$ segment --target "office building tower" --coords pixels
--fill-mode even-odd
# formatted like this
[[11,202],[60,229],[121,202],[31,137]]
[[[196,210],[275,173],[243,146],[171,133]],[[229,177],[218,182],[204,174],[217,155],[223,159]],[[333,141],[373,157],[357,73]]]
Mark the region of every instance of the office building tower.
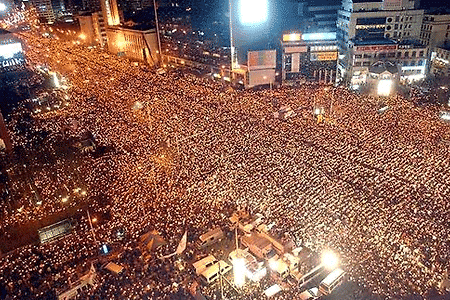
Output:
[[32,5],[36,8],[36,11],[40,20],[45,23],[49,24],[53,24],[55,22],[56,18],[54,13],[52,4],[51,0],[31,0]]
[[117,4],[117,0],[101,0],[101,6],[103,14],[103,16],[107,26],[115,26],[120,24],[120,18]]

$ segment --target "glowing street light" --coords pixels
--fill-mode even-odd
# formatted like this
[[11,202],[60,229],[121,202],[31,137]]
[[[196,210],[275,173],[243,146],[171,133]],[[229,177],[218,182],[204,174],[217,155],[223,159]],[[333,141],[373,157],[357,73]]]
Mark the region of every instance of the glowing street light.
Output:
[[233,259],[234,284],[235,282],[236,287],[240,288],[241,287],[245,284],[245,276],[246,270],[245,263],[244,259],[240,258]]
[[240,14],[240,22],[245,25],[254,25],[264,23],[268,18],[268,0],[242,0],[239,2],[240,6],[239,8]]
[[379,81],[377,89],[377,92],[379,96],[389,96],[391,92],[393,82],[391,81],[393,80],[388,80],[384,79]]
[[82,32],[79,36],[79,38],[83,39],[84,41],[86,39],[86,35],[83,33]]
[[326,250],[326,251],[322,253],[321,259],[321,263],[326,269],[331,270],[335,269],[338,265],[338,259],[337,255],[333,252],[329,250]]

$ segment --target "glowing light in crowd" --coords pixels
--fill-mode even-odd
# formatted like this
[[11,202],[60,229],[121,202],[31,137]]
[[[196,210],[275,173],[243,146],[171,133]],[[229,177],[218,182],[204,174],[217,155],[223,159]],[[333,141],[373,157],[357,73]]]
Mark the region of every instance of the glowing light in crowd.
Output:
[[0,11],[5,11],[7,8],[5,4],[4,3],[0,3]]
[[244,285],[245,281],[245,277],[246,269],[244,260],[242,258],[238,258],[233,260],[234,281],[236,287],[241,287]]
[[439,115],[440,115],[440,118],[446,121],[450,121],[450,112],[445,111],[441,111]]
[[338,264],[338,258],[336,254],[333,252],[328,250],[324,252],[323,253],[321,257],[321,262],[324,267],[325,265],[325,268],[331,270],[336,268]]
[[264,23],[268,17],[268,0],[240,0],[240,20],[242,24],[247,25],[252,25]]
[[389,96],[391,92],[392,86],[392,80],[380,80],[378,84],[377,92],[379,96]]
[[56,73],[53,73],[53,79],[55,87],[59,88],[60,87],[60,83]]

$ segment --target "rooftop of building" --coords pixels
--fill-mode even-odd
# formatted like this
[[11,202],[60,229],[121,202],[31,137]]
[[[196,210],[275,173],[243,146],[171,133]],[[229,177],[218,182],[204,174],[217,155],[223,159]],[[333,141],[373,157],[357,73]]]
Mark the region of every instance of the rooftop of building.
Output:
[[383,2],[383,0],[352,0],[353,3],[368,3],[372,2],[376,3]]
[[445,7],[440,7],[438,8],[432,8],[428,10],[425,11],[425,16],[428,15],[450,15],[450,9]]
[[127,23],[122,24],[120,27],[127,29],[135,30],[140,31],[147,31],[153,29],[155,29],[155,27],[153,24],[145,23],[125,22]]
[[399,42],[398,43],[399,46],[409,46],[413,48],[425,48],[426,46],[420,42],[421,41],[410,39],[412,40],[403,40]]
[[327,6],[340,6],[341,4],[341,0],[303,0],[298,2],[303,3],[304,3],[308,6],[312,7]]
[[443,49],[447,51],[450,51],[450,44],[445,44],[437,47],[437,48]]
[[92,16],[93,12],[94,13],[96,12],[88,11],[85,11],[78,13],[77,17],[78,16],[82,16],[80,17],[87,16]]

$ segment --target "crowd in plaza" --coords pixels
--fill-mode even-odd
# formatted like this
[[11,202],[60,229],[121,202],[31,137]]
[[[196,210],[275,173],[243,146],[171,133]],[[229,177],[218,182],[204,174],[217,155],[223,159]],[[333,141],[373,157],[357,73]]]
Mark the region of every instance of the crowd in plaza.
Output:
[[[100,51],[69,47],[49,40],[46,44],[54,58],[58,51],[63,59],[54,62],[32,48],[27,55],[32,64],[48,63],[53,69],[66,70],[70,85],[71,106],[60,111],[36,116],[34,126],[61,138],[66,134],[75,136],[84,131],[90,131],[99,145],[107,146],[110,150],[99,156],[85,155],[81,163],[73,164],[59,157],[55,162],[33,162],[43,167],[33,172],[33,179],[43,201],[40,207],[28,206],[11,214],[3,209],[0,226],[2,230],[63,211],[78,201],[106,198],[106,205],[96,200],[89,204],[90,211],[97,216],[110,215],[94,226],[97,243],[93,240],[86,214],[81,214],[74,233],[54,243],[20,248],[0,258],[0,292],[8,295],[6,299],[43,299],[64,288],[89,269],[92,262],[98,270],[97,287],[85,293],[93,299],[187,299],[194,276],[191,267],[182,272],[175,270],[172,259],[162,260],[157,257],[174,252],[184,231],[189,231],[189,244],[209,228],[223,225],[235,207],[248,207],[251,212],[261,212],[271,221],[275,222],[274,230],[281,235],[288,233],[298,245],[305,245],[320,253],[323,249],[332,249],[340,254],[340,263],[358,287],[348,299],[402,299],[408,295],[425,295],[436,288],[450,267],[450,228],[449,149],[450,127],[439,120],[436,109],[417,107],[397,95],[382,100],[391,110],[379,115],[380,99],[353,93],[344,88],[312,85],[256,91],[235,91],[224,84],[176,70],[160,75],[130,64],[127,60],[113,57],[105,58]],[[111,276],[101,270],[100,244],[112,244],[123,253],[118,260],[128,269],[123,277]],[[140,235],[155,228],[168,243],[157,249],[148,262],[141,261],[137,243]],[[87,192],[85,197],[72,197],[67,204],[61,205],[61,186],[70,192],[81,185]],[[289,106],[297,114],[287,120],[273,118],[281,106]],[[318,124],[312,113],[314,106],[324,106],[328,117],[324,123]],[[294,299],[299,289],[293,288],[278,295],[278,299]],[[202,287],[202,292],[213,299],[220,297],[216,289]],[[241,298],[225,284],[227,299]],[[15,144],[29,142],[17,135],[13,135]],[[117,230],[126,230],[125,240],[118,237]]]

